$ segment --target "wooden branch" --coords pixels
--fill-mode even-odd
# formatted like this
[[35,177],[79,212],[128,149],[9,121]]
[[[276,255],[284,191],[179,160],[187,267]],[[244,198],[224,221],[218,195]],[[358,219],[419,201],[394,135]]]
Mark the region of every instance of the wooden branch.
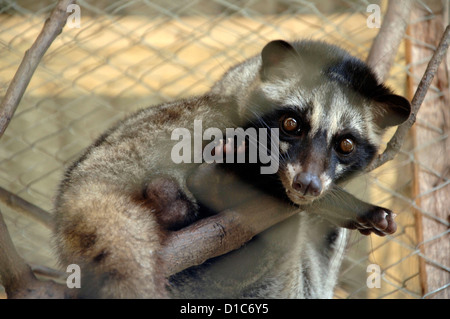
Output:
[[53,216],[46,211],[27,201],[16,195],[1,187],[0,188],[0,202],[13,209],[37,221],[49,229],[53,229],[54,223]]
[[52,281],[39,281],[34,275],[32,270],[18,254],[13,244],[2,215],[0,211],[0,281],[5,288],[8,298],[63,298],[69,296],[70,292],[65,290],[67,289],[64,285],[57,284]]
[[390,0],[388,6],[387,11],[385,15],[380,29],[373,43],[366,62],[376,73],[380,81],[384,82],[388,78],[389,72],[397,54],[400,45],[404,37],[409,20],[413,2],[409,0]]
[[[417,207],[422,207],[421,206],[421,198],[416,196],[420,193],[419,186],[419,172],[418,165],[414,164],[412,168],[412,198],[414,198],[417,206],[412,208],[414,215],[415,237],[417,243],[423,243],[423,224],[422,215],[420,211]],[[418,262],[419,274],[419,279],[421,294],[423,297],[427,292],[427,285],[426,264],[424,258],[419,258]],[[417,74],[414,69],[410,69],[411,74],[407,78],[407,86],[408,98],[412,100],[415,88],[414,77],[412,74]],[[413,58],[412,57],[412,44],[411,40],[407,40],[405,46],[405,59],[407,65],[412,65]],[[417,126],[413,125],[410,130],[413,147],[415,148],[417,144],[416,135]],[[424,255],[424,245],[418,247],[421,254]],[[407,28],[407,35],[411,38],[411,26]],[[412,15],[413,15],[415,10],[413,10]]]
[[409,119],[404,123],[398,127],[394,135],[388,143],[385,151],[376,158],[372,164],[368,167],[366,171],[371,171],[389,161],[393,159],[397,155],[411,126],[415,123],[417,114],[423,101],[440,64],[445,56],[450,43],[450,26],[447,26],[442,38],[433,56],[428,64],[427,68],[419,84],[412,101],[412,110]]
[[[42,57],[53,41],[61,32],[66,22],[68,15],[67,6],[76,2],[73,0],[60,0],[45,23],[40,33],[30,49],[26,51],[25,55],[17,71],[12,80],[0,105],[0,139],[4,133],[12,118],[23,95]],[[8,298],[63,298],[71,295],[65,286],[49,281],[40,281],[34,275],[31,269],[18,254],[15,249],[1,213],[0,214],[0,281],[5,288]],[[38,209],[33,205],[6,191],[2,190],[0,197],[6,204],[22,211],[26,211],[46,224],[51,225],[49,216],[43,211]]]
[[68,16],[67,9],[68,5],[75,3],[75,0],[60,0],[45,23],[39,35],[29,50],[27,50],[23,59],[13,79],[10,84],[4,97],[0,105],[0,137],[2,136],[10,122],[25,91],[42,57],[53,41],[61,32],[66,22]]
[[206,219],[201,220],[180,231],[175,232],[166,240],[161,255],[166,264],[166,275],[170,276],[190,267],[202,264],[208,259],[222,255],[237,249],[249,241],[256,235],[287,218],[299,212],[299,210],[291,209],[290,211],[280,210],[269,198],[257,199],[249,202],[237,209],[232,209],[224,211],[219,214]]
[[[261,192],[235,177],[230,173],[222,170],[216,165],[203,164],[188,180],[188,188],[195,193],[197,199],[215,211],[220,211],[220,213],[211,217],[203,219],[179,231],[173,232],[168,236],[160,253],[166,265],[166,275],[170,276],[189,267],[201,264],[211,258],[219,256],[239,248],[255,236],[263,231],[300,211],[299,207],[289,205],[275,198]],[[214,183],[218,178],[221,183]]]
[[41,278],[43,277],[61,282],[67,281],[66,280],[69,275],[65,272],[61,270],[50,268],[45,266],[32,264],[30,262],[29,266],[31,267],[33,274]]
[[29,281],[36,280],[29,267],[16,252],[5,223],[0,211],[0,279],[6,290],[8,296],[15,292],[18,289],[25,287]]
[[[450,197],[450,187],[445,187],[434,189],[438,184],[445,183],[449,176],[449,170],[448,159],[450,155],[450,140],[448,136],[450,129],[450,107],[449,74],[450,60],[445,61],[440,65],[432,84],[439,91],[430,91],[428,96],[421,106],[420,120],[427,125],[414,125],[411,131],[414,153],[413,171],[415,175],[413,179],[413,198],[416,204],[414,209],[416,240],[417,248],[420,252],[418,260],[419,276],[423,298],[450,299],[450,289],[439,290],[444,284],[449,282],[448,272],[444,268],[450,266],[450,260],[448,254],[450,250],[450,242],[448,236],[443,235],[449,228],[450,207],[447,202]],[[415,80],[425,72],[426,65],[411,63],[425,60],[433,49],[423,43],[436,46],[440,39],[440,35],[448,24],[450,10],[448,2],[426,0],[423,6],[416,6],[413,11],[413,20],[418,22],[408,27],[408,34],[411,40],[407,42],[407,64],[411,65],[410,73],[408,77],[409,90],[411,96],[420,79]],[[421,146],[435,139],[439,135],[446,138],[423,149]],[[426,18],[429,14],[429,7],[435,14],[432,20]],[[430,173],[430,171],[439,172],[438,176]],[[432,128],[439,128],[439,134]]]

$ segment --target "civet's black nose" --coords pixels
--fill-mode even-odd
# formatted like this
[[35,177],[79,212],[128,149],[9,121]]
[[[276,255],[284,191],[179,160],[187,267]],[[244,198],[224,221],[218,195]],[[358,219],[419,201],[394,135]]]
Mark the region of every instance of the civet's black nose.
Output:
[[319,196],[322,190],[322,184],[319,177],[313,173],[303,172],[296,175],[293,181],[292,187],[297,191],[300,192],[304,195]]

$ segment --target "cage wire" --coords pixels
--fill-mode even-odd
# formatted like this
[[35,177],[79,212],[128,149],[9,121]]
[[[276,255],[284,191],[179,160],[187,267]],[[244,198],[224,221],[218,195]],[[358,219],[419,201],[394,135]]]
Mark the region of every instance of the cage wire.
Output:
[[[50,212],[58,184],[65,168],[102,132],[118,120],[140,108],[207,92],[214,82],[231,66],[259,52],[266,42],[275,39],[319,39],[342,46],[364,60],[379,29],[367,27],[368,4],[377,4],[385,12],[387,1],[369,1],[257,0],[249,1],[227,0],[166,0],[98,1],[78,1],[81,17],[79,28],[66,26],[41,61],[5,134],[0,140],[0,186],[28,201]],[[417,198],[432,197],[435,192],[449,192],[449,171],[438,171],[415,156],[418,152],[429,161],[438,156],[433,148],[448,141],[448,131],[423,120],[419,112],[418,124],[435,133],[419,147],[408,141],[396,159],[373,172],[353,181],[346,187],[359,197],[375,204],[391,208],[397,215],[398,230],[394,235],[381,238],[375,236],[365,237],[356,232],[352,233],[335,298],[416,298],[427,297],[448,298],[450,281],[449,240],[449,219],[432,211],[426,211],[417,205]],[[25,52],[35,40],[55,1],[22,1],[0,0],[0,93],[4,94]],[[35,221],[9,208],[0,201],[0,207],[17,250],[29,264],[58,269],[51,243],[51,232]],[[402,44],[387,82],[400,94],[406,94],[407,77],[417,65],[426,65],[435,47],[409,35],[411,42],[427,46],[430,51],[423,59],[409,63],[405,60],[405,48]],[[438,179],[434,186],[413,194],[413,165],[419,166]],[[440,231],[429,238],[420,239],[417,234],[417,213],[439,225]],[[423,289],[420,260],[440,272],[440,279]],[[436,19],[438,14],[428,2],[415,1],[425,14],[410,23]],[[369,287],[369,264],[377,264],[381,270],[381,287]],[[430,91],[438,97],[448,96],[448,81],[445,85],[433,85]],[[442,245],[435,256],[425,255],[423,247],[433,244]],[[448,199],[444,197],[444,216],[449,216]]]

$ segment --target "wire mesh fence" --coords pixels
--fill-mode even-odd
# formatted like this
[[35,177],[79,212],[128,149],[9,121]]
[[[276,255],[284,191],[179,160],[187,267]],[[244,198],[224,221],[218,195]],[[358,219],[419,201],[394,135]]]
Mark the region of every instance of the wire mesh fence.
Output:
[[[206,92],[229,67],[258,52],[271,39],[319,39],[342,46],[364,60],[379,29],[368,27],[368,5],[375,4],[385,11],[386,1],[341,0],[333,1],[293,0],[257,0],[249,1],[227,0],[193,0],[157,1],[136,0],[132,1],[78,1],[81,19],[66,27],[43,58],[8,129],[0,141],[0,186],[51,213],[53,199],[64,169],[102,132],[119,119],[140,108]],[[442,79],[432,86],[427,99],[444,101],[448,109],[438,116],[447,120],[444,126],[419,115],[417,126],[430,133],[418,138],[412,136],[396,159],[366,176],[356,179],[346,186],[358,196],[375,204],[392,208],[397,214],[398,231],[392,236],[381,238],[352,234],[335,298],[414,298],[429,297],[448,298],[450,294],[449,203],[445,194],[449,194],[448,147],[449,99],[448,64],[446,60]],[[0,0],[0,94],[4,94],[26,50],[32,45],[55,1],[22,1]],[[19,253],[31,264],[57,268],[56,259],[52,251],[50,231],[35,221],[10,209],[0,202],[0,207]],[[426,51],[422,57],[411,56],[408,45],[401,47],[387,82],[401,94],[408,95],[408,82],[415,90],[421,69],[428,62],[437,43],[429,43],[410,32],[404,37],[415,47]],[[448,20],[448,1],[416,1],[417,14],[412,16],[411,29],[424,21],[434,21],[441,17]],[[382,281],[379,288],[368,285],[368,267],[371,263],[380,266]],[[423,174],[432,179],[428,188],[419,183]],[[439,205],[423,207],[425,201],[443,201]]]

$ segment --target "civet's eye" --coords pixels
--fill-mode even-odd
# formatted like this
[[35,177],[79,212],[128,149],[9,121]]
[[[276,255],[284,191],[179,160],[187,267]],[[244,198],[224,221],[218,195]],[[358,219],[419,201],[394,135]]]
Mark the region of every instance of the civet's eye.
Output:
[[282,119],[282,129],[287,133],[295,133],[299,128],[299,124],[297,120],[293,117],[287,116]]
[[352,139],[348,138],[345,138],[341,140],[338,145],[338,151],[343,154],[346,155],[347,155],[353,152],[355,148],[355,143]]

